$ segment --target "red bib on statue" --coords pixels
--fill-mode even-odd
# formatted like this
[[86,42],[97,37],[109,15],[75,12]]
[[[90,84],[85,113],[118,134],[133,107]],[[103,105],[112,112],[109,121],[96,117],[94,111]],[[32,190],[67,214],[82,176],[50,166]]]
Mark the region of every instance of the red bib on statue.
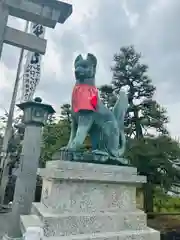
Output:
[[85,84],[79,84],[75,85],[73,90],[72,97],[72,108],[74,112],[78,112],[81,110],[87,110],[96,111],[96,109],[98,102],[98,89],[94,86],[89,85]]

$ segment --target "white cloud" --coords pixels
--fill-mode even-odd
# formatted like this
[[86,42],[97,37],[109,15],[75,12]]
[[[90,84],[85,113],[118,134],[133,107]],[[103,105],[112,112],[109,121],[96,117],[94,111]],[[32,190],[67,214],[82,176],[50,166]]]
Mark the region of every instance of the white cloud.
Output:
[[129,20],[129,24],[131,28],[135,27],[138,23],[139,18],[139,14],[135,12],[136,13],[131,12],[127,5],[127,0],[124,0],[122,6],[125,12],[125,13]]
[[0,71],[1,75],[0,80],[0,90],[3,91],[3,89],[9,87],[9,85],[13,84],[12,83],[11,79],[12,79],[14,75],[14,71],[9,71],[9,70],[6,65],[2,62],[0,62]]
[[179,137],[180,137],[180,130],[179,125],[180,119],[180,115],[178,110],[180,105],[180,101],[178,102],[177,102],[170,104],[165,105],[164,103],[165,108],[167,108],[169,119],[170,121],[168,125],[168,128],[171,133],[171,134],[174,138]]
[[9,70],[1,60],[0,65],[0,114],[4,114],[6,109],[7,112],[10,102],[10,94],[12,94],[13,86],[13,81],[15,78],[15,74],[16,74],[15,70]]
[[60,63],[60,53],[58,53],[56,52],[54,44],[51,38],[47,35],[48,42],[47,47],[47,51],[45,56],[43,56],[42,61],[42,75],[47,75],[45,74],[51,75],[58,79],[60,79],[60,76],[63,69]]
[[161,12],[166,8],[168,8],[171,3],[171,1],[167,0],[157,0],[150,6],[149,11],[148,11],[151,16],[151,17],[156,15],[153,14],[159,14],[157,13]]

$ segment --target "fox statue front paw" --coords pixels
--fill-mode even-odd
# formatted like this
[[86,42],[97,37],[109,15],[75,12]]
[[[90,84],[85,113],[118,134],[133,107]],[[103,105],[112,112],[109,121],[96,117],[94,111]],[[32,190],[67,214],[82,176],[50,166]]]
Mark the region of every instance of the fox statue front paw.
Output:
[[67,150],[69,148],[66,146],[64,146],[60,148],[60,151]]
[[64,145],[61,149],[60,147],[60,151],[67,151],[71,152],[75,151],[75,148],[74,148],[69,144],[65,146]]

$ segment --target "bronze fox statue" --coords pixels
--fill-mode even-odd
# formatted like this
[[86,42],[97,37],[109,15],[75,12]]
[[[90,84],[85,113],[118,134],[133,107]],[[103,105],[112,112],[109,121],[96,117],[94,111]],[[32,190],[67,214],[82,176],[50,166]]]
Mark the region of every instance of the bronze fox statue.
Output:
[[[89,134],[91,139],[92,145],[92,151],[97,154],[107,155],[113,158],[118,159],[124,154],[126,143],[126,139],[124,133],[124,119],[128,106],[128,100],[127,96],[124,91],[120,91],[118,99],[112,111],[105,106],[100,99],[98,95],[98,90],[95,85],[95,80],[97,61],[96,57],[92,54],[88,53],[86,60],[80,55],[76,58],[74,63],[76,84],[75,84],[72,95],[72,117],[71,132],[69,142],[65,149],[75,151],[81,147],[87,135]],[[121,144],[119,144],[119,139],[121,139]]]

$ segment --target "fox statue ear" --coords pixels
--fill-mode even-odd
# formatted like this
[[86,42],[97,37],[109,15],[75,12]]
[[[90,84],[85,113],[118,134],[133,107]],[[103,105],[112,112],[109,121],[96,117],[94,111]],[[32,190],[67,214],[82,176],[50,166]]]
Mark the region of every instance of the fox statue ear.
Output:
[[82,60],[83,60],[83,58],[81,54],[77,56],[74,62],[74,67],[77,63],[78,62]]
[[87,55],[87,60],[91,62],[96,69],[97,63],[97,59],[93,54],[89,53]]

